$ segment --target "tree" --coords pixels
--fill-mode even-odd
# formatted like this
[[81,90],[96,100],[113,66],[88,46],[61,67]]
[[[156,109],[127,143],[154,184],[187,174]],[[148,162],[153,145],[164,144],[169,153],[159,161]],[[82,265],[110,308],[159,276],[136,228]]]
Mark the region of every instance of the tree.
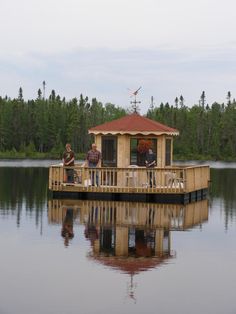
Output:
[[200,104],[204,109],[205,107],[205,102],[206,100],[205,91],[203,91],[200,97]]
[[177,96],[175,99],[175,105],[177,109],[178,107],[179,100]]
[[231,92],[229,91],[228,90],[227,97],[226,97],[228,101],[227,105],[228,104],[229,107],[231,104]]
[[21,86],[19,89],[18,95],[18,99],[19,101],[23,101],[23,91]]
[[42,84],[43,84],[43,99],[45,99],[45,95],[46,83],[44,80]]
[[50,95],[49,98],[50,101],[55,101],[56,97],[56,95],[55,90],[52,90]]
[[42,98],[42,93],[41,89],[38,89],[38,98],[37,99],[41,100]]
[[180,105],[182,109],[184,105],[184,99],[182,95],[181,95],[179,99],[180,101]]

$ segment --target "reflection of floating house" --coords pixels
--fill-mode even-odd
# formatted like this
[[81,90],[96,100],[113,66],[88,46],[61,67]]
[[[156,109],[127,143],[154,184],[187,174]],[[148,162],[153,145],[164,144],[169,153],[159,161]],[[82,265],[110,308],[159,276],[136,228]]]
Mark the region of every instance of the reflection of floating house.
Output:
[[[68,197],[68,195],[78,198],[89,198],[117,200],[176,202],[182,203],[204,198],[208,189],[209,177],[209,167],[201,165],[196,166],[176,166],[172,164],[173,156],[173,138],[180,133],[177,130],[164,125],[144,117],[136,113],[134,113],[118,119],[92,128],[88,132],[93,135],[98,148],[102,153],[102,167],[95,170],[86,168],[81,165],[75,166],[76,175],[74,184],[68,184],[63,182],[64,174],[64,169],[61,165],[50,166],[49,188],[56,195]],[[145,158],[148,148],[152,148],[157,157],[157,165],[149,171],[155,179],[155,186],[150,187],[147,177],[147,170],[145,167]],[[91,186],[90,176],[96,173],[99,177],[99,186]]]
[[64,200],[62,199],[58,200],[54,199],[49,201],[48,219],[50,223],[54,223],[63,224],[66,209],[73,209],[75,213],[75,223],[85,224],[85,236],[90,241],[92,249],[89,255],[90,258],[105,265],[127,273],[133,274],[156,267],[175,255],[171,249],[171,231],[186,230],[200,225],[208,219],[208,201],[204,200],[185,205],[175,204],[158,204],[135,202],[93,201]]
[[51,199],[49,203],[48,217],[49,223],[56,224],[61,224],[64,219],[65,213],[68,208],[73,209],[76,222],[81,224],[90,223],[99,226],[113,225],[124,226],[146,227],[161,228],[167,229],[173,231],[183,231],[202,224],[208,220],[208,201],[204,200],[184,205],[180,204],[161,204],[153,203],[131,202],[101,201],[75,200],[71,199]]
[[182,231],[199,226],[201,227],[204,222],[208,220],[208,201],[204,200],[187,204],[165,204],[133,202],[97,201],[65,199],[51,199],[48,204],[48,223],[59,224],[63,226],[65,220],[66,212],[73,210],[74,224],[83,224],[85,229],[84,234],[90,245],[90,250],[87,256],[89,260],[102,265],[109,269],[130,275],[130,281],[127,286],[127,296],[135,301],[135,291],[136,285],[135,278],[140,272],[149,271],[167,264],[176,257],[176,252],[171,249],[172,242],[171,239],[174,235],[171,231]]

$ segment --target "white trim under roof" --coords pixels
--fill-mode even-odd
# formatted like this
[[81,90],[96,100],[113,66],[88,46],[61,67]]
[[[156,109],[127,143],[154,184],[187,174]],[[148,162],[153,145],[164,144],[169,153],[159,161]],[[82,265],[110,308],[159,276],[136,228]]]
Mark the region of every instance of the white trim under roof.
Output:
[[89,134],[100,135],[98,134],[105,135],[109,135],[107,134],[114,135],[136,135],[141,134],[146,136],[147,135],[154,135],[158,136],[162,135],[177,136],[179,135],[179,132],[172,132],[158,131],[160,132],[154,131],[100,131],[96,130],[96,131],[89,130],[88,132]]

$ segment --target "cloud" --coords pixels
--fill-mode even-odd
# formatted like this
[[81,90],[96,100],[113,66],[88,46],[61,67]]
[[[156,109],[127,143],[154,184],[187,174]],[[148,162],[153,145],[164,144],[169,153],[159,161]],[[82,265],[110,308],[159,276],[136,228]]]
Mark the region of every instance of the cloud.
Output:
[[47,95],[54,89],[62,96],[70,98],[84,94],[90,97],[96,97],[103,102],[111,102],[128,107],[130,100],[127,88],[133,89],[142,86],[139,96],[144,110],[148,108],[151,96],[154,96],[155,103],[166,102],[173,103],[176,96],[183,95],[188,106],[197,103],[203,89],[206,93],[208,102],[223,101],[228,90],[234,91],[236,59],[235,55],[236,45],[232,32],[236,27],[236,20],[234,16],[236,9],[235,0],[177,0],[140,0],[136,1],[116,0],[40,0],[2,0],[0,14],[0,94],[16,97],[20,86],[22,86],[25,98],[35,98],[44,79],[47,83]]
[[12,55],[4,59],[0,58],[0,81],[3,95],[7,94],[12,97],[17,97],[19,86],[23,88],[25,98],[36,98],[38,88],[42,88],[42,81],[46,81],[46,92],[48,96],[52,89],[68,99],[78,97],[82,93],[90,98],[95,97],[104,103],[109,102],[126,107],[130,105],[130,97],[127,88],[134,89],[142,85],[139,97],[142,102],[142,107],[144,112],[148,109],[152,95],[157,105],[167,102],[174,104],[175,97],[184,96],[186,104],[190,106],[198,102],[202,90],[206,91],[207,100],[210,104],[215,101],[224,101],[228,90],[231,90],[233,98],[234,83],[236,78],[236,59],[235,49],[224,51],[215,49],[199,50],[194,54],[190,51],[184,51],[176,49],[135,49],[131,50],[101,49],[83,49],[75,50],[69,53],[45,54]]
[[236,22],[234,15],[236,8],[236,3],[232,0],[217,1],[213,0],[141,0],[137,1],[111,0],[59,0],[21,0],[1,0],[0,23],[1,23],[0,32],[1,41],[0,46],[0,55],[14,51],[25,53],[34,52],[54,53],[70,51],[74,49],[87,48],[132,49],[137,48],[155,49],[163,46],[180,49],[204,47],[206,45],[228,45],[232,38],[232,32],[235,28]]

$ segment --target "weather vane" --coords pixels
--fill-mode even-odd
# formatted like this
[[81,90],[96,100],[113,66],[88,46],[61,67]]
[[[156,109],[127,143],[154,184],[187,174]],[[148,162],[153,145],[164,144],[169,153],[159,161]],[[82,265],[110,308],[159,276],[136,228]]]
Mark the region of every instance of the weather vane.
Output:
[[134,278],[134,273],[130,273],[130,283],[128,283],[127,288],[127,297],[125,298],[129,298],[129,299],[134,301],[135,304],[137,301],[135,295],[135,290],[137,286],[137,283],[134,283],[133,276]]
[[141,101],[137,101],[136,98],[136,97],[138,93],[141,88],[141,85],[136,91],[132,92],[130,97],[134,97],[134,101],[129,102],[132,104],[132,107],[135,113],[137,113],[139,109],[138,106],[138,104],[141,104]]

